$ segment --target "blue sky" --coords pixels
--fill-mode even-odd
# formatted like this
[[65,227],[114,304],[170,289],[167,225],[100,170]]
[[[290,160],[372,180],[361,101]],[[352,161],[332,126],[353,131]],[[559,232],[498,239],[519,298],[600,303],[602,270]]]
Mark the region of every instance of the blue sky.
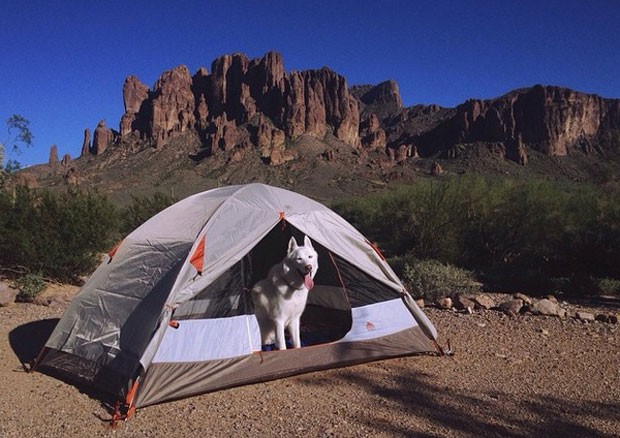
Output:
[[516,88],[538,84],[562,86],[607,97],[620,98],[620,0],[459,1],[367,0],[261,0],[251,1],[69,0],[57,1],[3,0],[0,15],[0,94],[1,142],[6,141],[5,122],[11,114],[20,114],[30,120],[35,144],[18,155],[9,155],[24,165],[47,162],[50,146],[56,143],[61,157],[66,153],[78,157],[85,127],[93,130],[101,118],[116,130],[123,112],[122,87],[125,76],[135,75],[151,88],[161,73],[183,63],[194,73],[201,65],[210,70],[212,60],[221,55],[241,52],[254,59],[272,50],[282,53],[286,71],[329,67],[347,78],[349,85],[396,80],[406,106],[432,103],[452,107],[470,98],[494,98]]

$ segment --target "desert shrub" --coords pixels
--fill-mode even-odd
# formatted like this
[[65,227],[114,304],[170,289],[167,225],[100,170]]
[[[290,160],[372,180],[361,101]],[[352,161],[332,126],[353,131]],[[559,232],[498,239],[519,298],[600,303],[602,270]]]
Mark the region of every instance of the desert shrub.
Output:
[[27,272],[24,266],[28,265],[28,257],[33,251],[34,240],[29,229],[30,225],[34,226],[38,216],[36,208],[36,197],[32,191],[19,187],[11,191],[0,191],[0,264],[6,268],[17,268],[18,271]]
[[458,257],[459,224],[467,212],[467,206],[463,203],[466,199],[462,193],[468,189],[457,182],[439,182],[432,180],[425,180],[409,186],[402,186],[385,193],[360,199],[334,204],[333,209],[344,217],[371,240],[378,243],[382,251],[389,257],[396,256],[411,252],[419,259],[432,258],[451,261]]
[[160,192],[156,192],[151,197],[140,197],[132,196],[132,203],[124,209],[122,216],[122,220],[120,232],[125,235],[134,230],[153,216],[163,210],[178,201],[175,197]]
[[433,259],[477,272],[486,285],[497,290],[522,290],[547,294],[556,290],[555,279],[563,278],[561,286],[565,292],[583,294],[591,290],[590,276],[601,278],[620,278],[620,192],[616,186],[596,186],[584,183],[556,182],[534,179],[522,180],[465,175],[441,180],[425,180],[380,194],[337,204],[332,207],[381,248],[385,255],[397,262],[406,254],[418,259]]
[[596,284],[597,282],[597,293],[601,295],[609,295],[620,296],[620,279],[610,278],[606,277],[608,278],[597,279]]
[[568,268],[574,272],[573,276],[593,276],[601,278],[607,277],[620,278],[620,202],[620,193],[616,191],[607,192],[600,189],[596,190],[591,187],[585,187],[568,200],[565,210],[564,238],[559,242],[557,251],[559,268]]
[[16,301],[23,302],[32,302],[37,295],[45,288],[46,283],[41,273],[27,273],[27,274],[16,279],[16,284],[19,289],[19,292],[16,298]]
[[2,235],[0,242],[0,266],[24,266],[27,272],[39,272],[43,275],[61,281],[74,281],[80,276],[92,270],[97,263],[99,252],[106,250],[118,236],[118,211],[104,196],[73,190],[58,194],[47,192],[36,193],[26,188],[17,188],[14,193],[3,193],[0,197],[0,231]]
[[481,291],[481,284],[476,279],[472,272],[449,264],[445,264],[435,260],[423,260],[413,264],[407,264],[404,268],[402,278],[412,295],[416,298],[423,298],[433,302],[443,297],[452,297],[457,295],[473,293]]
[[413,266],[417,261],[415,257],[411,254],[407,254],[400,256],[396,256],[385,259],[394,271],[400,278],[404,278],[405,271],[409,266]]
[[562,238],[562,199],[547,183],[534,181],[520,182],[502,180],[489,187],[480,194],[479,201],[472,205],[466,220],[461,224],[460,241],[460,257],[456,262],[460,265],[485,273],[488,280],[494,279],[494,287],[502,289],[549,287],[543,284],[544,270],[555,257],[558,243]]

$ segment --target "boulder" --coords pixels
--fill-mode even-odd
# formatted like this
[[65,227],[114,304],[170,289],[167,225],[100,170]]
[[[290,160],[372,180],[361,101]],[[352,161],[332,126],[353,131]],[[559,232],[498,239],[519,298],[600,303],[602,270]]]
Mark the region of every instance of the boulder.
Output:
[[594,316],[594,320],[605,323],[616,324],[618,323],[618,319],[617,315],[613,314],[597,314]]
[[472,301],[475,303],[476,307],[488,310],[495,307],[496,305],[495,300],[494,302],[493,298],[486,294],[479,294],[473,297],[472,296]]
[[209,109],[204,95],[200,95],[198,102],[197,111],[197,124],[198,129],[202,130],[206,129],[208,125],[208,121]]
[[557,303],[547,298],[536,301],[532,304],[529,309],[530,312],[535,315],[541,315],[550,316],[565,317],[567,312]]
[[453,305],[452,299],[450,297],[447,297],[440,299],[437,304],[439,308],[447,310],[450,309],[452,309]]
[[515,299],[520,299],[522,300],[524,304],[529,306],[532,305],[532,299],[528,296],[522,293],[516,293],[511,296]]
[[553,295],[552,296],[551,294],[546,296],[546,299],[552,302],[557,304],[558,302],[557,298]]
[[597,314],[594,316],[594,320],[599,322],[606,323],[609,321],[608,316],[609,315],[603,314]]
[[466,297],[458,295],[453,301],[453,307],[458,310],[467,310],[472,311],[475,307],[475,302],[470,299]]
[[594,322],[595,320],[595,315],[589,312],[581,311],[577,311],[575,314],[576,319],[586,322]]
[[499,304],[498,309],[502,312],[511,316],[518,315],[521,311],[523,307],[524,303],[521,299],[512,299],[507,301],[506,301]]
[[512,149],[511,147],[510,155],[508,155],[508,158],[511,159],[524,167],[528,162],[528,157],[526,145],[523,142],[521,133],[519,133],[517,137],[516,144]]
[[[353,147],[360,147],[359,128],[359,114],[358,103],[353,97],[349,96],[347,91],[341,99],[339,115],[335,115],[336,125],[334,133],[335,136],[344,143]],[[347,87],[346,81],[345,82],[343,77],[341,85],[346,91]],[[329,125],[329,118],[325,122]]]
[[10,305],[14,303],[19,291],[11,286],[11,285],[4,281],[0,281],[0,307],[5,307]]

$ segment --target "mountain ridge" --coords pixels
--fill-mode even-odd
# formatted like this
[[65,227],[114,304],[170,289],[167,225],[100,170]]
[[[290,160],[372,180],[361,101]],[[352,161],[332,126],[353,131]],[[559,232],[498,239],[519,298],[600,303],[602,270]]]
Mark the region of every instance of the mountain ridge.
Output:
[[[494,99],[470,99],[451,109],[432,104],[404,107],[396,81],[388,80],[376,85],[349,85],[344,77],[326,67],[316,70],[286,72],[281,54],[269,51],[264,57],[251,60],[241,53],[220,56],[211,63],[211,73],[202,66],[193,76],[183,64],[163,73],[151,89],[134,76],[128,76],[123,85],[124,112],[117,131],[107,127],[104,121],[99,122],[90,143],[90,130],[85,130],[81,156],[73,161],[66,155],[60,162],[50,150],[50,163],[21,172],[27,184],[42,186],[81,185],[115,193],[113,178],[105,174],[124,174],[118,169],[131,168],[126,174],[137,177],[132,185],[138,193],[158,184],[156,176],[176,187],[185,178],[194,181],[197,188],[216,184],[268,179],[277,184],[298,187],[315,172],[316,193],[341,192],[344,186],[352,194],[429,174],[436,164],[448,173],[462,173],[470,171],[520,175],[537,174],[577,180],[617,179],[620,144],[620,99],[605,98],[560,87],[536,85],[511,91]],[[174,176],[172,169],[183,169],[184,178]],[[187,178],[188,173],[198,174],[196,178]],[[152,163],[151,156],[160,157]]]

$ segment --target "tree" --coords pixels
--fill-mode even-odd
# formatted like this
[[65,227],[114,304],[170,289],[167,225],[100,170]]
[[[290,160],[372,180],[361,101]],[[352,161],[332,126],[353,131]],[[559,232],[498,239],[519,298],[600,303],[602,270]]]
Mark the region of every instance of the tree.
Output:
[[34,137],[29,127],[30,121],[22,116],[14,113],[6,122],[7,128],[7,135],[5,141],[0,143],[0,172],[10,172],[19,168],[19,163],[14,160],[10,160],[5,167],[4,160],[6,151],[19,152],[20,150],[20,145],[24,145],[28,147],[32,146],[32,142]]

